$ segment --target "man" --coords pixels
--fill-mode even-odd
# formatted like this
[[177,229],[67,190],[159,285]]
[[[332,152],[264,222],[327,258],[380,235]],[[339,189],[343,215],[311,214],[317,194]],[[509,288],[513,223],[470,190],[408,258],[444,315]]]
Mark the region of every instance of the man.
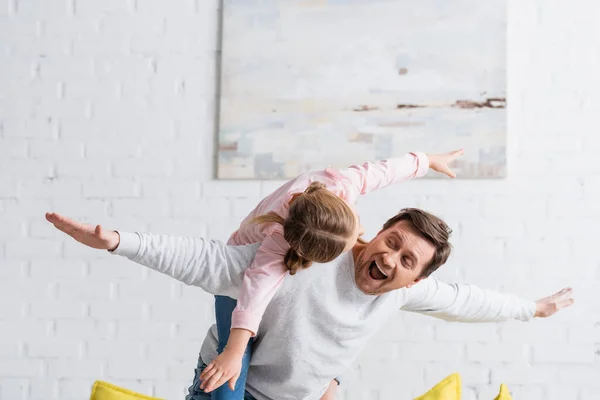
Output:
[[[571,289],[565,289],[550,297],[533,302],[467,285],[442,283],[428,276],[447,260],[450,251],[449,238],[450,230],[442,220],[420,209],[405,209],[389,220],[371,242],[359,242],[353,249],[327,264],[318,264],[293,276],[288,276],[267,308],[258,332],[247,381],[247,399],[319,399],[333,378],[343,373],[374,334],[397,309],[412,311],[448,320],[468,322],[492,322],[513,319],[527,321],[534,317],[546,317],[572,304]],[[148,234],[106,231],[100,226],[84,225],[53,213],[45,217],[58,228],[80,242],[94,248],[105,249],[166,274],[187,284],[198,286],[210,293],[236,297],[246,268],[250,265],[258,244],[231,248],[218,241],[195,238],[181,238]],[[197,378],[202,369],[216,357],[217,337],[214,325],[209,331],[202,346],[195,383],[190,389],[189,400],[208,399],[209,395],[202,392]]]

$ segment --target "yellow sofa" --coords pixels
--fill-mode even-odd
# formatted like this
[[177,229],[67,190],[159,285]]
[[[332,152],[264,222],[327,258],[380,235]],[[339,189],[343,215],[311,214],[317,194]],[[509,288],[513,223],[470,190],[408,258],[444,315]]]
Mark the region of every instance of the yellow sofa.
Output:
[[[426,393],[414,399],[415,400],[461,400],[461,379],[459,373],[454,373],[442,380]],[[498,396],[493,400],[513,400],[506,385],[502,384]]]

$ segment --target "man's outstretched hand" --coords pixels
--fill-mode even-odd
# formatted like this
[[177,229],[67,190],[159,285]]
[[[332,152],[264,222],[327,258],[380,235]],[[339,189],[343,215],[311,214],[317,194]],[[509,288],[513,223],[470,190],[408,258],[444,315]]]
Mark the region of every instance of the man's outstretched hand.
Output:
[[117,248],[120,242],[120,238],[118,232],[103,229],[100,224],[95,226],[79,222],[55,213],[46,213],[45,218],[59,230],[67,234],[77,241],[85,245],[97,249],[101,249],[111,251]]
[[551,316],[557,312],[562,309],[570,306],[574,303],[574,299],[572,297],[572,288],[565,288],[555,294],[541,299],[536,302],[536,310],[535,317],[539,317],[543,318]]

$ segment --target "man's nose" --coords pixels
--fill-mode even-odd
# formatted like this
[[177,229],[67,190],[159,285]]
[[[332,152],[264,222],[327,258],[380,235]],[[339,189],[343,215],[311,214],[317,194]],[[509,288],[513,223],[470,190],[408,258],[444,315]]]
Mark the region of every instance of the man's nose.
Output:
[[394,255],[389,253],[385,253],[383,256],[383,261],[386,267],[391,268],[395,268],[394,257]]

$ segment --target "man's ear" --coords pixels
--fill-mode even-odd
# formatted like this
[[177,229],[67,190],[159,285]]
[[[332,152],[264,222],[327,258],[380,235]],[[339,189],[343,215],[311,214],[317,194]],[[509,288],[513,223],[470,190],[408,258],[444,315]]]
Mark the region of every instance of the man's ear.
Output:
[[405,286],[405,288],[409,288],[413,286],[417,283],[426,278],[422,277],[420,277],[416,279],[412,282]]

